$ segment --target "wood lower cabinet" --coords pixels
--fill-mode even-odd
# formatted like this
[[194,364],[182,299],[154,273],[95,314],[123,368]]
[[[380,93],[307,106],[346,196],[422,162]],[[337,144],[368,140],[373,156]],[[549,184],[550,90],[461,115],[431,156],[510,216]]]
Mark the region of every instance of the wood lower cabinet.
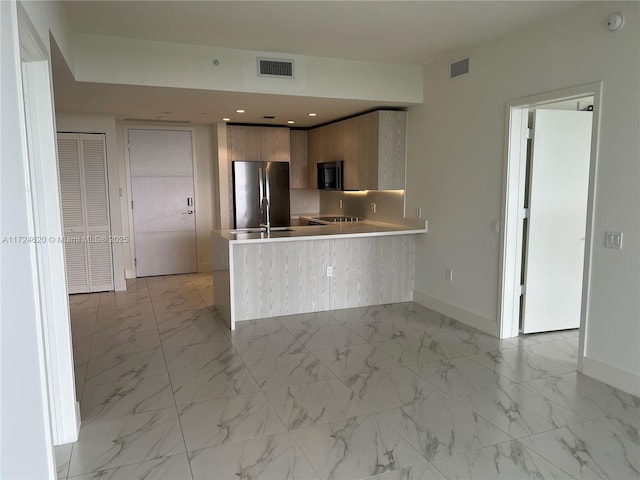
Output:
[[279,161],[290,162],[290,142],[289,129],[281,127],[257,127],[251,126],[229,125],[227,128],[227,140],[229,157],[229,161],[242,160]]
[[344,164],[344,190],[392,190],[405,188],[406,137],[406,112],[398,111],[377,111],[313,129],[308,131],[307,151],[308,155],[307,174],[309,188],[316,188],[316,163],[327,162],[342,160]]

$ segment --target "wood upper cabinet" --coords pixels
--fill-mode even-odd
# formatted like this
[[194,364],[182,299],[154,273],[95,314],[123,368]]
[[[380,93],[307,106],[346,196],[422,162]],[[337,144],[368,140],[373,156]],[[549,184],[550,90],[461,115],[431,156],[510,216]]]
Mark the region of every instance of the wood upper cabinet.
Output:
[[406,184],[405,171],[406,173],[406,139],[407,117],[406,112],[388,111],[378,111],[378,117],[377,168],[378,176],[377,181],[378,189],[404,189]]
[[313,189],[317,188],[317,171],[316,164],[324,161],[325,155],[324,153],[326,132],[324,126],[307,131],[307,187]]
[[292,189],[302,189],[307,188],[308,177],[307,172],[307,132],[303,130],[290,130],[290,150],[291,154],[290,167],[290,183]]
[[406,112],[398,111],[377,111],[313,129],[308,131],[308,184],[310,188],[316,188],[316,163],[340,160],[344,161],[344,190],[388,190],[405,188],[406,139]]
[[259,127],[260,131],[261,151],[261,160],[266,161],[273,161],[290,162],[290,128],[274,127]]
[[290,144],[289,129],[281,127],[257,127],[249,126],[227,125],[227,136],[229,161],[242,160],[285,161],[290,161]]

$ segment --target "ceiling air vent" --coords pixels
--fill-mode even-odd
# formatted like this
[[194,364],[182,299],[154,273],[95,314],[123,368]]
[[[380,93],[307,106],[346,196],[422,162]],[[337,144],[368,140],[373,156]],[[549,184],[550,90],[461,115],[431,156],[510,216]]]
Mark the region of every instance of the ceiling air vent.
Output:
[[454,78],[465,75],[469,73],[469,57],[464,59],[460,60],[450,64],[450,78]]
[[285,78],[293,78],[293,61],[277,59],[258,58],[258,75],[263,76]]

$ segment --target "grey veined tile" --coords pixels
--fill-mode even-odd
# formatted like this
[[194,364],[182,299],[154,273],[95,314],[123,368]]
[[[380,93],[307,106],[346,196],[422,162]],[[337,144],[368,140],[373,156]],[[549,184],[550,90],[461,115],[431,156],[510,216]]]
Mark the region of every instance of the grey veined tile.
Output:
[[266,392],[267,398],[278,414],[283,420],[288,429],[293,429],[327,422],[338,419],[373,413],[370,407],[348,388],[337,379],[327,380],[284,387]]
[[543,356],[555,362],[563,365],[570,370],[575,370],[577,367],[578,345],[579,339],[575,337],[573,338],[566,338],[555,341],[536,344],[525,347],[535,354]]
[[170,374],[175,401],[178,406],[220,398],[249,393],[258,392],[260,389],[238,355],[229,356],[224,362],[211,362],[201,369],[176,372]]
[[457,396],[456,399],[513,437],[518,438],[559,428],[564,426],[581,422],[585,419],[566,408],[520,385],[511,385],[492,390]]
[[277,388],[328,379],[336,377],[312,354],[307,352],[290,355],[284,355],[262,359],[254,360],[246,362],[247,367],[255,379],[263,390],[267,390]]
[[235,337],[230,340],[237,351],[245,361],[273,357],[285,354],[292,354],[304,352],[308,350],[300,343],[288,332],[270,334],[257,336],[247,339],[243,338],[239,340]]
[[229,363],[237,360],[237,354],[233,348],[226,339],[211,342],[177,347],[164,347],[165,356],[168,368],[170,372],[177,372],[191,370],[196,370],[204,368],[211,364]]
[[511,437],[466,407],[454,400],[439,398],[379,413],[383,421],[410,442],[429,461],[462,453],[475,449],[509,440]]
[[334,373],[339,377],[357,375],[376,370],[388,370],[401,366],[380,350],[369,344],[362,344],[317,351],[313,354]]
[[73,445],[72,443],[64,445],[58,446],[55,447],[55,454],[57,477],[59,479],[66,479],[68,474],[70,459],[72,451]]
[[355,479],[371,476],[425,462],[425,460],[413,447],[396,432],[382,423],[377,414],[339,420],[325,424],[290,431],[293,436],[322,479]]
[[197,321],[189,323],[181,323],[171,328],[164,329],[160,334],[163,346],[183,346],[211,342],[219,340],[226,340],[225,334],[212,317],[209,319]]
[[434,397],[443,398],[443,394],[433,386],[405,367],[401,367],[392,370],[384,371],[371,371],[358,376],[347,377],[343,379],[346,385],[376,411],[380,411],[407,405]]
[[112,336],[98,335],[94,335],[91,353],[91,357],[97,357],[103,355],[123,354],[137,352],[142,352],[152,350],[160,346],[160,338],[156,329],[155,330],[141,331],[133,333],[125,333]]
[[152,313],[140,316],[123,318],[103,318],[97,321],[95,325],[95,333],[96,337],[103,336],[129,335],[141,332],[150,331],[157,331],[155,317]]
[[594,421],[608,429],[619,434],[624,438],[637,445],[640,445],[640,408],[633,408],[616,412]]
[[284,425],[265,397],[262,392],[240,395],[187,405],[179,410],[180,419],[188,452],[212,446],[217,446],[227,443],[232,443],[278,433],[286,430]]
[[164,457],[158,459],[134,464],[111,469],[101,470],[90,474],[73,477],[73,480],[177,480],[192,480],[191,471],[186,453],[177,455]]
[[380,475],[377,475],[373,477],[369,477],[365,480],[447,480],[445,476],[440,473],[430,462],[425,462],[420,464],[419,464],[393,471],[388,471]]
[[82,418],[83,422],[91,421],[97,418],[110,418],[171,407],[175,405],[168,375],[164,374],[153,376],[134,378],[129,378],[116,383],[96,384],[89,382],[85,384],[84,393],[81,404]]
[[631,479],[640,478],[640,446],[629,441],[624,437],[605,428],[595,422],[587,422],[528,437],[521,440],[524,445],[541,455],[571,475],[576,478]]
[[479,354],[468,357],[483,365],[516,382],[524,382],[553,375],[559,375],[568,373],[575,369],[570,368],[562,364],[556,363],[546,358],[527,351],[522,348],[515,348]]
[[404,365],[417,365],[423,363],[462,356],[460,354],[440,344],[428,336],[418,338],[395,339],[373,344],[396,361]]
[[571,480],[571,477],[551,463],[535,453],[529,450],[516,440],[475,450],[469,452],[435,461],[434,465],[451,480],[474,480],[479,479],[488,480],[563,479]]
[[94,421],[81,426],[78,440],[74,445],[70,463],[69,476],[73,476],[160,458],[186,452],[177,413],[174,408],[160,410],[121,417],[117,418]]
[[440,328],[429,334],[433,339],[447,347],[463,355],[470,355],[485,352],[500,350],[515,347],[513,343],[507,340],[502,340],[492,336],[483,333],[462,328]]
[[335,326],[313,327],[309,330],[305,331],[294,331],[297,339],[300,342],[307,348],[312,351],[322,350],[340,347],[367,343],[366,340],[356,334],[343,325],[337,325]]
[[93,358],[89,361],[86,378],[86,382],[90,382],[94,384],[101,383],[115,383],[127,379],[166,374],[167,370],[162,350],[158,349],[142,352],[114,355],[106,355],[99,357]]
[[285,432],[251,440],[194,451],[189,454],[190,462],[194,478],[198,480],[224,479],[269,480],[312,480],[317,478],[316,473],[289,433]]
[[513,381],[481,365],[466,357],[460,357],[434,362],[425,363],[415,367],[416,372],[430,383],[451,395],[456,395],[494,388],[505,385],[512,384]]
[[277,321],[286,329],[295,336],[302,332],[308,331],[322,327],[342,325],[342,322],[334,318],[327,312],[315,312],[311,313],[299,314],[287,316],[276,317]]
[[576,372],[572,372],[564,375],[548,377],[523,384],[553,401],[583,416],[590,418],[597,418],[612,413],[629,409],[637,409],[640,405],[640,399],[596,380]]

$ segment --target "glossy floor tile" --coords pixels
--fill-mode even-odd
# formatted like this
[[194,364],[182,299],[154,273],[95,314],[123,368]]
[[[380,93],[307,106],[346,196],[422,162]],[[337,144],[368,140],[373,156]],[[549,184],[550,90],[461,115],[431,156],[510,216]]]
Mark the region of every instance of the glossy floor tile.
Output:
[[412,302],[238,322],[236,331],[230,332],[212,305],[213,287],[210,274],[195,274],[128,280],[128,291],[70,296],[77,399],[80,403],[82,422],[78,443],[55,447],[57,475],[60,479],[98,480],[163,479],[171,480],[292,479],[388,480],[617,478],[640,479],[640,399],[576,373],[577,330],[528,335],[501,341]]

